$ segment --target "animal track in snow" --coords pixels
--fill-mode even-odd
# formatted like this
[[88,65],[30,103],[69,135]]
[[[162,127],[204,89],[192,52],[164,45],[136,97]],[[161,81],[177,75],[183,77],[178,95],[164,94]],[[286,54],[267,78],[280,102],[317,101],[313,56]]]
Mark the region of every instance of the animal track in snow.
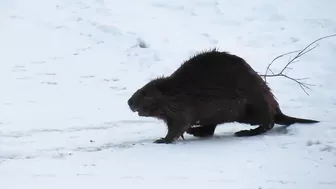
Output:
[[153,6],[156,7],[165,9],[177,11],[181,11],[185,10],[185,7],[182,5],[177,5],[162,3],[153,3]]
[[[78,152],[94,152],[106,150],[117,149],[125,149],[132,148],[139,145],[144,146],[142,145],[149,144],[153,144],[154,137],[150,139],[146,139],[130,141],[122,141],[114,143],[106,143],[95,145],[96,146],[91,145],[89,146],[83,145],[71,148],[66,147],[62,146],[46,149],[37,149],[33,152],[31,152],[27,154],[16,154],[9,156],[0,157],[0,161],[3,160],[3,161],[7,160],[24,159],[32,159],[42,157],[47,157],[55,159],[62,159],[75,154]],[[88,141],[88,144],[92,144],[92,142]]]
[[50,76],[56,76],[56,73],[55,73],[49,72],[51,73],[38,73],[35,75],[39,75]]
[[[336,152],[336,147],[329,145],[322,145],[324,146],[320,148],[320,151],[332,152]],[[335,154],[336,156],[336,153]]]
[[95,78],[95,76],[93,75],[86,75],[84,76],[80,76],[80,78],[90,79],[91,78]]
[[43,64],[47,62],[45,61],[32,61],[29,63],[34,64]]
[[138,38],[137,41],[138,42],[136,46],[140,47],[141,48],[149,48],[149,44],[145,42],[142,38]]
[[88,34],[84,33],[80,32],[82,33],[79,33],[79,35],[87,37],[92,37],[92,34]]
[[89,22],[90,24],[100,31],[104,33],[113,34],[111,35],[117,36],[122,35],[121,29],[120,31],[117,27],[110,25],[108,25],[100,24],[96,22]]
[[25,67],[26,66],[20,65],[15,66],[12,70],[14,72],[23,72],[27,71]]
[[15,79],[20,80],[26,80],[33,79],[33,77],[25,76],[21,77],[18,77]]
[[[24,132],[11,132],[7,134],[4,134],[0,133],[0,138],[3,137],[10,137],[17,138],[31,136],[34,134],[49,133],[57,132],[58,133],[66,133],[77,132],[95,130],[106,130],[118,127],[121,125],[137,124],[156,123],[152,121],[134,120],[119,120],[121,121],[117,121],[105,122],[99,125],[94,125],[82,127],[70,127],[67,129],[35,129]],[[81,119],[79,118],[70,118],[73,119]]]
[[309,140],[308,142],[307,140],[307,146],[319,146],[319,150],[322,152],[333,152],[336,156],[336,147],[332,145],[329,145],[335,143],[333,142],[327,142],[331,144],[324,144],[320,141],[319,140],[315,141],[313,141]]
[[109,82],[116,82],[120,80],[121,79],[116,78],[113,78],[109,79],[104,79],[104,81]]
[[20,20],[24,19],[24,17],[17,15],[13,15],[9,17],[12,19],[20,19]]
[[116,90],[126,90],[126,87],[112,86],[109,88]]
[[63,25],[58,25],[53,27],[56,29],[69,29],[67,26]]
[[79,55],[79,52],[84,52],[88,50],[91,50],[92,48],[93,47],[89,46],[87,47],[76,49],[76,52],[71,55]]
[[336,23],[333,21],[326,19],[317,19],[313,18],[315,19],[305,19],[304,21],[308,23],[309,23],[315,27],[322,28],[326,28],[326,27],[330,28],[332,25],[336,30]]
[[307,142],[307,146],[318,145],[322,144],[321,143],[319,140],[315,141],[310,140],[308,141]]
[[52,85],[57,85],[58,83],[57,82],[45,81],[40,82],[43,84]]
[[48,59],[53,60],[59,60],[63,58],[61,57],[51,57]]

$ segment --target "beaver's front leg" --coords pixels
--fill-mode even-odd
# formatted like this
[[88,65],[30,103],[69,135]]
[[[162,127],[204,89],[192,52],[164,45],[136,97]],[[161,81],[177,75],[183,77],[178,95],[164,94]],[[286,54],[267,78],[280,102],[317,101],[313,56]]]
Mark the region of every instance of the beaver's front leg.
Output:
[[154,141],[154,143],[164,143],[168,144],[173,142],[176,139],[182,136],[183,138],[183,133],[191,126],[185,122],[181,121],[168,121],[167,123],[168,131],[165,137]]

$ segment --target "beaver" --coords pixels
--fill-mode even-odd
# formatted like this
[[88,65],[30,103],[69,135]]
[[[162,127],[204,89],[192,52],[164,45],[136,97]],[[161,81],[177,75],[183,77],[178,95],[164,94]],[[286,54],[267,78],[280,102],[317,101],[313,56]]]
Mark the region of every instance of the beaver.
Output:
[[[225,51],[220,51],[215,48],[197,53],[181,64],[179,68],[170,75],[166,77],[162,76],[155,78],[136,91],[127,101],[130,110],[134,112],[138,112],[138,116],[145,117],[152,117],[164,121],[168,128],[167,135],[154,141],[154,143],[171,143],[176,139],[183,136],[185,132],[196,137],[207,137],[213,135],[217,125],[232,122],[257,126],[256,128],[248,130],[241,130],[234,133],[237,137],[261,135],[272,129],[274,124],[289,125],[296,123],[316,123],[320,121],[315,120],[291,117],[283,114],[276,99],[268,85],[250,66],[243,58]],[[196,125],[200,127],[191,127]]]

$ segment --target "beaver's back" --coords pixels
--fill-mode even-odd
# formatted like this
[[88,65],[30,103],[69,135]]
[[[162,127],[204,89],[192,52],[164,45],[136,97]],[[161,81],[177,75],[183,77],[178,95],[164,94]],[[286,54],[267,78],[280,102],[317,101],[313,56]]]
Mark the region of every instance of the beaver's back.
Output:
[[251,98],[259,96],[267,93],[269,89],[266,84],[256,72],[240,57],[224,52],[220,52],[213,50],[208,52],[204,52],[196,55],[183,63],[170,77],[171,83],[171,89],[177,89],[180,93],[184,92],[189,94],[193,94],[200,97],[205,97],[210,96],[214,97],[235,98]]

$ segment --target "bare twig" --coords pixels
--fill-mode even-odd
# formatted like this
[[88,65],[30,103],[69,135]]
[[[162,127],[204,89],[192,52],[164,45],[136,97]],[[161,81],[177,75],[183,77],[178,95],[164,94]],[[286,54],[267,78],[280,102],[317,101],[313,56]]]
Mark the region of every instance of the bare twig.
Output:
[[268,75],[267,76],[268,71],[271,71],[272,74],[275,75],[274,72],[273,73],[270,69],[270,67],[274,62],[274,61],[284,56],[297,52],[301,51],[300,50],[296,50],[296,51],[289,52],[278,56],[274,58],[270,64],[268,64],[265,74],[266,75],[262,75],[260,76],[264,76],[266,82],[266,78]]
[[[289,67],[287,67],[291,64],[298,62],[298,58],[306,54],[314,49],[319,45],[317,44],[312,47],[311,46],[317,42],[323,39],[336,36],[336,34],[332,34],[334,35],[330,35],[319,38],[312,42],[303,49],[301,50],[292,51],[284,54],[282,54],[274,58],[271,63],[269,63],[266,69],[266,71],[264,75],[259,75],[262,77],[264,77],[266,83],[266,78],[269,77],[274,77],[281,76],[291,80],[299,84],[299,85],[304,92],[308,95],[309,95],[305,89],[311,89],[307,86],[315,86],[310,84],[308,84],[301,81],[309,78],[293,78],[285,74],[284,75],[284,71],[288,69],[293,69]],[[270,68],[276,60],[280,58],[293,53],[297,53],[292,59],[290,58],[284,68],[278,73],[274,73]],[[273,74],[268,74],[268,72],[269,71]]]

